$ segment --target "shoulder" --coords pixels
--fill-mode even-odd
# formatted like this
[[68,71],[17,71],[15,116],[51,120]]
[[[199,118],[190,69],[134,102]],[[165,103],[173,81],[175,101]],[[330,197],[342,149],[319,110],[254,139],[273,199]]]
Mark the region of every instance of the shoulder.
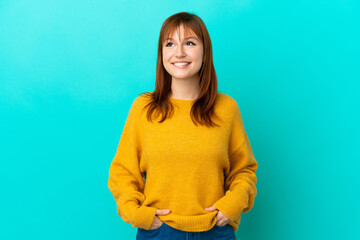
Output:
[[219,113],[223,115],[227,121],[234,122],[242,121],[242,118],[238,103],[234,98],[229,95],[222,93],[219,92],[217,96],[217,102],[218,100],[217,108],[219,112]]
[[233,112],[239,108],[238,105],[237,101],[234,98],[227,94],[220,92],[218,92],[217,99],[219,105],[223,108],[230,111],[231,112]]
[[144,111],[146,105],[151,101],[151,95],[150,97],[149,93],[141,93],[136,96],[136,97],[132,99],[132,101],[130,109],[130,114],[135,115],[137,115],[137,117],[141,117],[139,116],[142,115],[143,109]]
[[133,99],[132,103],[132,107],[137,108],[139,108],[146,104],[151,100],[151,96],[147,93],[141,93]]

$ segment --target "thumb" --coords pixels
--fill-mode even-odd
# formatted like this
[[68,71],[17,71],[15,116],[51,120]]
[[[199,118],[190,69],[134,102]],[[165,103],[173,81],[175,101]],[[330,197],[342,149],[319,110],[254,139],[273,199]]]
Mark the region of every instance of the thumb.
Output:
[[206,211],[215,211],[217,208],[214,206],[212,206],[208,208],[205,208]]
[[166,215],[170,213],[170,210],[168,209],[157,209],[156,211],[156,215]]

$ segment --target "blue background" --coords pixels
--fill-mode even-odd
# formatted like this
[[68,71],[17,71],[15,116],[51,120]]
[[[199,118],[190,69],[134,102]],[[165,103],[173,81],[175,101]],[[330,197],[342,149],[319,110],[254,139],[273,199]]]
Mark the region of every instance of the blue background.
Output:
[[163,21],[169,16],[183,10],[199,15],[205,23],[212,39],[215,67],[219,82],[219,90],[231,96],[238,102],[253,151],[258,163],[258,192],[253,210],[244,214],[237,233],[237,239],[355,239],[360,237],[359,159],[360,4],[356,0],[291,1],[281,0],[205,1],[105,1],[7,0],[0,2],[0,176],[1,191],[0,239],[135,239],[136,230],[118,216],[114,199],[107,187],[108,173],[131,103],[139,93],[154,90],[158,35]]

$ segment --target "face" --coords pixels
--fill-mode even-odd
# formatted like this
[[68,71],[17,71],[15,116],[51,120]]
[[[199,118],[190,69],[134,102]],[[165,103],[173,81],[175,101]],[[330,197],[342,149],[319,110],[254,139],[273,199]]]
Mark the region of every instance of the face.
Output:
[[176,79],[184,79],[193,80],[198,78],[198,73],[202,65],[203,57],[203,46],[201,40],[197,38],[195,34],[191,34],[191,38],[185,39],[183,25],[180,25],[180,36],[178,35],[178,31],[174,31],[174,35],[170,37],[172,39],[166,39],[163,45],[162,51],[163,57],[163,65],[167,72],[171,75],[173,80]]

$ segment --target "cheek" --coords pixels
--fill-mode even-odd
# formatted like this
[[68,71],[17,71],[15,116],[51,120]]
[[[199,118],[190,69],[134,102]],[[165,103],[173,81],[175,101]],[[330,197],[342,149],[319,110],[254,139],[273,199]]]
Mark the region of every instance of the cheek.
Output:
[[168,63],[169,61],[169,57],[170,59],[169,54],[168,52],[163,52],[163,61],[164,63]]
[[196,57],[197,63],[201,65],[202,63],[203,58],[202,60],[203,56],[202,54],[198,54]]
[[199,61],[201,62],[203,57],[203,53],[201,48],[200,50],[197,50],[197,51],[193,53],[193,57]]
[[199,54],[199,57],[202,61],[203,57],[203,50],[202,48]]

